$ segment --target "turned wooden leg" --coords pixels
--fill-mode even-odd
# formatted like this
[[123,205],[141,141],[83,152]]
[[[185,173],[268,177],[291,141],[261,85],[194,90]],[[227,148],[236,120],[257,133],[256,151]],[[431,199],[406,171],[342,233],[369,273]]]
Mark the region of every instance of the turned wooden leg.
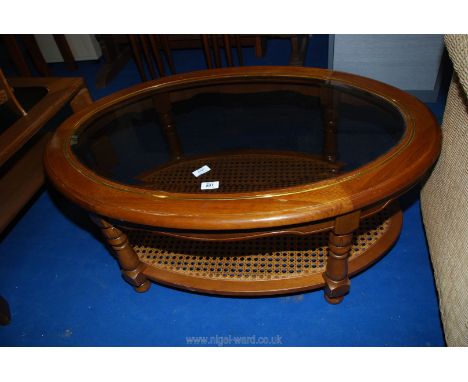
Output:
[[353,241],[353,232],[359,227],[360,215],[360,210],[346,215],[340,216],[336,218],[334,228],[329,237],[329,246],[326,270],[323,277],[326,283],[325,288],[325,299],[332,304],[337,304],[341,302],[350,289],[350,281],[348,275],[348,260]]
[[107,242],[112,248],[116,255],[121,268],[122,274],[125,280],[132,285],[137,292],[144,292],[148,290],[151,284],[150,283],[143,274],[144,264],[140,262],[138,257],[129,243],[127,235],[100,217],[91,215],[92,220],[98,225]]
[[154,97],[154,105],[158,114],[163,134],[168,144],[170,152],[171,159],[176,160],[180,159],[183,156],[181,143],[180,141],[172,114],[171,105],[168,94],[159,94]]
[[338,110],[338,96],[332,87],[322,87],[320,97],[324,134],[323,149],[322,153],[323,159],[331,163],[336,163],[337,159],[337,152],[338,148],[337,141]]

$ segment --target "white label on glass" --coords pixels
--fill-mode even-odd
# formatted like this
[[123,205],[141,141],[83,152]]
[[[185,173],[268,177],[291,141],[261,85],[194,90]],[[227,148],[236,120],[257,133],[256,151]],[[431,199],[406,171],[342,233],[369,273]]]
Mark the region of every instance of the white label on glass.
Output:
[[219,181],[213,181],[211,182],[202,182],[201,185],[201,190],[219,189]]
[[192,172],[192,174],[196,177],[200,176],[201,175],[210,171],[211,169],[206,164],[198,169]]

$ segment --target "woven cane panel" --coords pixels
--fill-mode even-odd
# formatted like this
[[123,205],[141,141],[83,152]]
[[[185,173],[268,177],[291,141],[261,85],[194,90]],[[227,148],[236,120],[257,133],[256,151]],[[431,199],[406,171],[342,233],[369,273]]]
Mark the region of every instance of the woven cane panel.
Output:
[[[209,193],[218,192],[231,193],[268,190],[288,187],[315,182],[336,176],[335,170],[338,166],[313,157],[271,154],[267,153],[245,153],[241,154],[227,154],[223,156],[178,162],[138,178],[143,182],[145,188],[181,193]],[[213,190],[201,190],[200,184],[205,181],[220,181],[219,189]],[[212,170],[197,178],[191,172],[207,164]]]
[[[299,277],[314,273],[323,272],[326,264],[328,232],[324,232],[305,236],[289,235],[280,235],[250,240],[227,242],[196,241],[171,237],[140,230],[129,230],[128,235],[131,243],[141,261],[151,266],[172,272],[200,278],[246,281],[284,279]],[[386,210],[361,221],[361,227],[355,236],[351,257],[353,258],[361,255],[381,238],[386,232],[389,226],[389,214]]]

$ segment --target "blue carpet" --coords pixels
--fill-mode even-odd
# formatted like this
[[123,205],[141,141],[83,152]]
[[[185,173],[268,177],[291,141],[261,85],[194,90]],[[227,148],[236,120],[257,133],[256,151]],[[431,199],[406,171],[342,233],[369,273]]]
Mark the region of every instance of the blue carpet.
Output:
[[[421,219],[418,187],[400,200],[404,211],[404,225],[400,239],[387,255],[368,270],[352,279],[352,291],[339,306],[331,306],[324,301],[322,291],[279,297],[257,298],[236,298],[212,296],[186,292],[154,284],[147,293],[138,294],[120,278],[117,263],[99,240],[98,233],[83,211],[73,205],[50,187],[41,192],[0,243],[0,293],[9,301],[12,314],[12,324],[0,328],[0,345],[9,346],[188,346],[212,340],[211,344],[256,341],[266,336],[284,346],[443,346],[444,342],[432,270]],[[93,62],[79,63],[80,71],[70,74],[84,76],[95,99],[140,82],[133,63],[129,63],[113,82],[105,89],[95,89],[93,83],[99,64]],[[307,65],[326,66],[326,36],[318,36],[310,45]],[[268,56],[260,64],[281,64],[289,49],[282,40],[269,45]],[[186,51],[175,57],[178,71],[198,68],[182,58]],[[436,103],[429,105],[440,120],[444,107],[444,94]],[[71,75],[60,65],[54,65],[55,75]]]

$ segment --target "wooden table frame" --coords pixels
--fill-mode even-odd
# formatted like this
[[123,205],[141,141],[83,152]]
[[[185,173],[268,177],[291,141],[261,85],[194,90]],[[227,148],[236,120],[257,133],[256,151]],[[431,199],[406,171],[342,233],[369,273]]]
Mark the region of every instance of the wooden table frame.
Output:
[[[82,78],[26,77],[9,79],[5,86],[14,88],[31,87],[43,87],[47,89],[47,93],[39,102],[26,112],[22,109],[21,105],[14,105],[19,112],[20,118],[0,135],[0,167],[3,167],[0,179],[0,232],[1,234],[44,183],[45,178],[42,159],[44,154],[44,149],[52,134],[47,133],[36,139],[44,125],[51,119],[66,105],[70,104],[74,111],[79,110],[82,105],[91,103],[91,99]],[[0,324],[8,324],[10,320],[10,314],[7,302],[0,295]],[[34,142],[26,151],[23,147],[29,142]],[[11,102],[15,102],[16,98],[11,94]]]
[[[287,293],[324,287],[327,301],[337,304],[350,289],[349,276],[364,269],[384,254],[397,238],[401,225],[401,212],[393,212],[386,237],[364,256],[349,260],[354,235],[363,218],[382,210],[421,179],[437,159],[440,149],[441,133],[435,118],[422,103],[414,97],[391,86],[363,77],[321,69],[281,67],[250,67],[221,69],[188,73],[146,83],[111,95],[85,108],[66,121],[56,133],[46,150],[45,162],[48,175],[57,188],[73,201],[88,210],[117,256],[125,279],[139,291],[148,290],[151,280],[174,286],[208,293],[254,295]],[[197,84],[210,84],[214,86],[237,82],[242,85],[253,79],[258,82],[273,79],[287,83],[315,80],[340,83],[369,93],[399,110],[407,128],[400,142],[385,154],[357,169],[323,181],[265,192],[255,192],[208,194],[187,194],[145,189],[115,182],[97,175],[79,161],[72,152],[70,143],[77,129],[86,122],[129,100],[152,96],[175,161],[182,156],[165,91],[185,88],[196,89]],[[279,282],[243,282],[202,279],[198,280],[152,267],[141,260],[129,241],[125,222],[166,234],[183,236],[192,240],[247,240],[253,231],[254,235],[303,234],[325,231],[329,232],[327,261],[325,271],[312,277]],[[337,116],[333,114],[334,95],[325,93],[321,96],[325,125],[324,160],[336,162],[336,127]]]
[[[82,78],[61,78],[47,77],[39,78],[35,77],[29,78],[12,78],[7,81],[13,88],[30,87],[44,87],[49,92],[27,113],[0,135],[0,166],[7,164],[13,156],[21,150],[23,146],[36,136],[47,122],[69,103],[73,110],[77,110],[81,98],[90,98]],[[44,182],[44,175],[42,159],[44,148],[51,135],[43,137],[11,165],[11,169],[0,179],[0,193],[2,201],[1,205],[0,232],[9,224],[24,205],[34,194]]]

